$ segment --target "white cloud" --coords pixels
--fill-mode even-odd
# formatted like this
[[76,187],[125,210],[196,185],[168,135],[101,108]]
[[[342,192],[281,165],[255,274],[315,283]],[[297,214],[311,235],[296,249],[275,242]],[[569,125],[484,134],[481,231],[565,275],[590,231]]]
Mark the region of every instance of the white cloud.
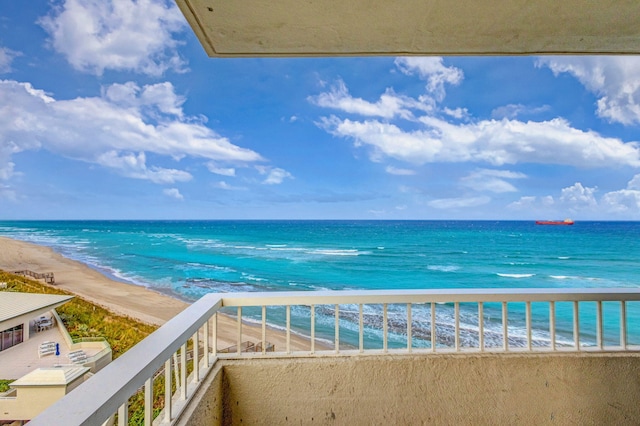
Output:
[[555,75],[562,73],[569,73],[579,80],[587,89],[598,96],[597,107],[597,112],[600,117],[627,125],[640,124],[640,57],[631,55],[625,56],[572,56],[563,56],[543,57],[539,59],[537,65],[549,67]]
[[490,202],[492,198],[485,196],[479,196],[481,197],[457,198],[449,198],[433,200],[427,203],[431,207],[439,209],[458,209],[474,207],[484,205]]
[[521,173],[504,170],[478,169],[461,179],[461,184],[477,191],[487,191],[497,193],[514,192],[518,191],[513,185],[504,179],[521,179],[527,176]]
[[172,198],[178,199],[179,200],[183,200],[184,198],[183,196],[177,188],[167,188],[163,190],[164,194]]
[[12,155],[25,150],[44,149],[65,157],[101,165],[115,170],[125,176],[153,181],[159,183],[171,183],[190,179],[192,175],[183,171],[147,165],[146,152],[178,160],[186,156],[211,160],[220,163],[252,163],[264,160],[257,152],[234,145],[193,117],[185,117],[181,108],[182,99],[174,93],[170,82],[140,87],[132,83],[110,86],[104,89],[101,97],[78,98],[69,100],[57,100],[27,83],[5,80],[0,82],[0,100],[11,100],[0,103],[0,175],[5,178],[10,177],[13,167],[11,160]]
[[640,190],[640,174],[637,174],[628,182],[627,189],[634,190]]
[[415,175],[416,173],[415,171],[410,169],[398,168],[391,166],[387,166],[385,170],[388,173],[394,175],[403,175],[407,176],[408,175]]
[[601,203],[608,211],[615,213],[632,213],[636,217],[640,216],[640,174],[636,174],[628,183],[626,189],[623,189],[606,193],[602,198]]
[[215,188],[232,191],[240,191],[248,189],[245,187],[233,186],[224,181],[219,181],[213,185]]
[[630,213],[637,217],[640,215],[640,191],[636,190],[623,189],[616,191],[610,192],[604,195],[601,203],[606,210],[613,213]]
[[185,20],[174,2],[163,0],[65,0],[63,4],[54,7],[51,13],[38,21],[49,34],[51,46],[58,52],[64,55],[70,64],[77,70],[100,75],[106,70],[131,71],[154,76],[158,76],[170,69],[180,72],[184,70],[185,64],[176,51],[178,43],[172,36],[186,28]]
[[412,114],[409,108],[414,108],[424,110],[429,110],[433,107],[410,98],[396,95],[390,88],[383,94],[377,102],[373,103],[359,98],[355,98],[350,95],[343,81],[339,80],[328,92],[321,93],[320,95],[307,97],[310,102],[321,107],[336,109],[347,113],[358,114],[364,116],[387,118],[388,119],[398,116],[407,119],[411,118]]
[[280,168],[273,168],[262,166],[256,166],[256,168],[260,174],[268,176],[262,181],[263,184],[272,185],[280,184],[287,178],[294,178],[291,174],[285,170]]
[[319,125],[334,136],[352,138],[357,146],[366,146],[371,148],[370,156],[378,161],[384,156],[414,164],[422,164],[436,162],[482,162],[498,166],[506,164],[529,163],[558,164],[585,167],[629,166],[640,167],[640,146],[636,143],[624,143],[620,139],[604,137],[593,131],[584,131],[574,128],[565,120],[561,118],[540,122],[509,120],[482,120],[474,123],[452,124],[436,117],[424,116],[418,120],[424,125],[422,129],[407,131],[394,124],[374,120],[356,121],[332,117],[320,119]]
[[207,169],[212,173],[224,176],[233,177],[236,175],[236,169],[231,167],[221,167],[216,164],[212,162],[208,162],[206,165]]
[[12,50],[8,48],[0,46],[0,74],[7,73],[11,71],[11,65],[14,58],[21,55],[20,53]]
[[576,208],[593,207],[597,206],[597,202],[595,198],[596,187],[585,187],[580,182],[576,182],[574,185],[562,189],[560,199],[561,202],[567,204],[572,208]]
[[443,109],[443,113],[454,118],[459,119],[465,119],[469,117],[468,110],[465,108],[459,108],[451,109],[446,107]]
[[427,81],[426,90],[434,96],[437,101],[444,99],[445,93],[445,84],[458,85],[463,79],[463,71],[457,68],[444,66],[442,57],[400,57],[395,59],[395,64],[405,75],[412,75],[416,73],[423,79]]
[[170,184],[179,181],[184,182],[192,179],[192,175],[187,172],[179,170],[162,168],[153,166],[148,168],[146,164],[146,157],[143,152],[136,154],[129,153],[121,154],[115,151],[110,151],[99,155],[96,159],[96,163],[106,167],[118,170],[121,175],[132,178],[149,180],[155,183],[164,184]]

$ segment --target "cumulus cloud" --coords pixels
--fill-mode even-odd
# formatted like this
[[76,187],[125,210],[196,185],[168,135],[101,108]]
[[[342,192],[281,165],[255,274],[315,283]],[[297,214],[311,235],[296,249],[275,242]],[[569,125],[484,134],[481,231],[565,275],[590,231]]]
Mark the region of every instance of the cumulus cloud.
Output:
[[567,73],[575,77],[590,91],[599,97],[597,104],[597,115],[612,122],[617,122],[627,125],[640,124],[640,57],[630,55],[628,56],[563,56],[543,57],[538,60],[537,65],[549,67],[554,74]]
[[280,168],[272,168],[264,166],[257,166],[256,168],[260,174],[268,176],[261,182],[267,185],[273,185],[280,184],[287,178],[294,178],[288,171]]
[[609,194],[605,194],[599,201],[597,197],[598,188],[586,186],[580,182],[576,182],[575,184],[561,189],[559,195],[555,199],[552,195],[540,196],[524,196],[507,206],[509,209],[523,211],[530,213],[545,214],[548,219],[549,214],[563,215],[569,213],[583,215],[587,216],[604,212],[612,212],[611,208],[606,206],[602,201],[606,199]]
[[184,198],[183,196],[177,188],[167,188],[163,190],[164,194],[172,198],[174,198],[178,200],[183,200]]
[[588,207],[593,207],[597,206],[597,202],[595,198],[595,194],[597,190],[597,187],[585,187],[580,182],[576,182],[574,185],[562,189],[561,192],[560,201],[569,205],[573,208]]
[[505,170],[477,169],[461,179],[461,184],[477,191],[485,191],[497,193],[515,192],[518,190],[506,179],[519,179],[526,178],[526,175],[522,173]]
[[7,73],[11,71],[11,65],[15,57],[20,56],[20,53],[12,50],[8,48],[0,46],[0,74]]
[[148,164],[147,154],[151,153],[177,160],[186,157],[200,158],[218,163],[252,163],[262,161],[262,157],[254,151],[236,146],[204,125],[202,121],[192,117],[186,117],[181,109],[182,99],[175,94],[170,83],[142,86],[131,83],[110,85],[104,89],[101,96],[59,100],[27,83],[5,80],[0,82],[0,178],[10,179],[14,166],[11,159],[14,154],[27,150],[44,149],[65,157],[103,166],[114,170],[125,176],[164,184],[190,180],[192,176],[187,172]]
[[450,198],[438,199],[428,202],[429,206],[434,208],[446,210],[455,209],[461,209],[480,206],[489,203],[491,200],[491,198],[486,196],[482,196],[478,197],[470,197],[466,198],[462,197],[458,198]]
[[352,138],[357,146],[370,147],[372,158],[379,159],[384,156],[414,164],[421,164],[437,162],[480,162],[498,166],[506,164],[529,163],[558,164],[585,167],[627,166],[640,167],[640,146],[636,143],[625,143],[616,138],[604,137],[593,131],[585,131],[574,128],[565,120],[560,118],[541,122],[509,120],[482,120],[470,123],[453,124],[436,117],[424,116],[419,119],[424,128],[413,130],[406,130],[394,124],[374,120],[356,121],[332,116],[323,118],[318,122],[321,127],[334,136]]
[[185,71],[185,64],[177,52],[178,41],[173,36],[187,28],[184,19],[174,2],[165,0],[66,0],[61,4],[54,7],[51,13],[41,18],[39,23],[49,35],[51,47],[65,56],[68,62],[77,70],[100,75],[106,70],[130,71],[155,76],[161,75],[169,69],[179,72]]
[[626,188],[619,190],[606,193],[602,198],[601,203],[604,208],[613,213],[631,213],[636,217],[640,217],[640,174],[636,174],[628,183]]

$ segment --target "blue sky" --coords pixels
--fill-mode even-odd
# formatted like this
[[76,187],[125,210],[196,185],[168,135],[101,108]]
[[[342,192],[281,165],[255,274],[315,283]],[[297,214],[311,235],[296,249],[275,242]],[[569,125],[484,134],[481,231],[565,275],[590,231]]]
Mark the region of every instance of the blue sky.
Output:
[[0,219],[513,219],[640,220],[640,61],[639,57],[418,57],[234,59],[209,59],[174,4],[158,0],[5,1],[0,12]]

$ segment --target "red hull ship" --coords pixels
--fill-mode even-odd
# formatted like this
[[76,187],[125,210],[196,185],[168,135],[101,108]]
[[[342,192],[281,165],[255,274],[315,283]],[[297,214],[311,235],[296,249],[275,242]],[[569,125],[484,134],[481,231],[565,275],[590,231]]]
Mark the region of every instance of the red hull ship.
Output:
[[535,224],[538,225],[573,225],[574,221],[570,219],[566,219],[562,221],[541,220],[536,221]]

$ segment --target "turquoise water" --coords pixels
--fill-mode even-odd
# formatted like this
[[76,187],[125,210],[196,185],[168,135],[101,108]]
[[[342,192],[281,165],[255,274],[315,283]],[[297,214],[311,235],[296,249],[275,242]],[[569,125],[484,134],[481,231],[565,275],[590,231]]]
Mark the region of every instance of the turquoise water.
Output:
[[[640,287],[638,264],[640,257],[640,222],[578,222],[573,226],[536,226],[533,222],[477,221],[111,221],[48,221],[44,222],[0,222],[0,235],[49,246],[68,257],[81,261],[116,279],[144,286],[188,300],[194,300],[209,292],[376,289],[526,288]],[[613,341],[619,320],[616,306],[605,305],[607,333]],[[571,308],[560,305],[558,309],[560,335],[569,336],[571,329]],[[524,316],[522,306],[510,304],[510,319],[514,324],[513,338],[516,345]],[[468,317],[468,331],[463,337],[472,341],[474,306],[462,306],[463,320]],[[499,318],[500,306],[487,306],[488,327]],[[537,324],[539,341],[544,341],[548,319]],[[587,306],[580,311],[588,323],[595,315],[594,307]],[[303,324],[309,312],[294,312],[294,321]],[[348,307],[341,311],[350,330],[349,316],[353,314]],[[548,304],[533,307],[543,318]],[[413,319],[419,325],[423,314],[418,310]],[[630,306],[630,321],[635,321],[636,309]],[[446,306],[438,309],[444,316],[451,315]],[[399,335],[402,312],[397,311]],[[583,332],[589,338],[595,334],[586,328]],[[327,311],[327,328],[332,323]]]

